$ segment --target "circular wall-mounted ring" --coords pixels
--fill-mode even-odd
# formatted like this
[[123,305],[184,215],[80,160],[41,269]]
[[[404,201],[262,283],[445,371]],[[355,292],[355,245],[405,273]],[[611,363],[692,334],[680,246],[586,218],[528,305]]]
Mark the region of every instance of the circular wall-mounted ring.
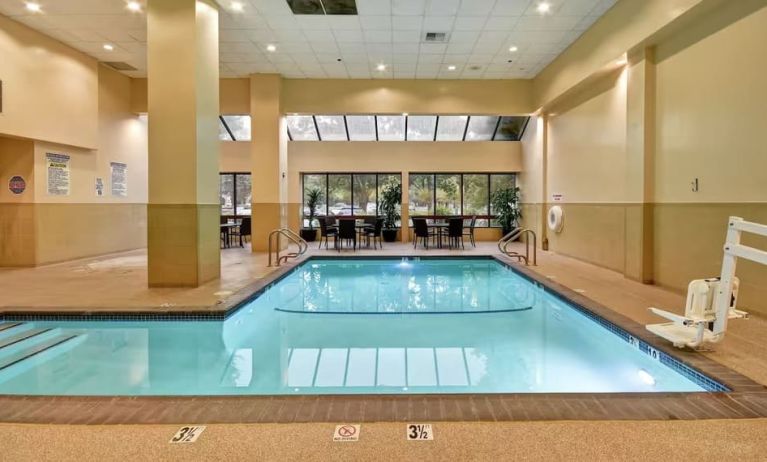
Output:
[[564,223],[563,222],[563,211],[561,207],[556,204],[549,209],[547,218],[548,224],[548,228],[552,231],[558,233],[562,231]]

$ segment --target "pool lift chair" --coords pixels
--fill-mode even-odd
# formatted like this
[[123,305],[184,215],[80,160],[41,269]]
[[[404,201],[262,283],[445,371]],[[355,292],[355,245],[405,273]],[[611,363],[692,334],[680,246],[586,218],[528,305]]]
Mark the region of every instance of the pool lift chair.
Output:
[[767,252],[740,244],[742,231],[767,237],[767,225],[748,222],[739,217],[729,217],[721,275],[717,278],[694,280],[689,284],[684,315],[679,315],[653,307],[649,308],[653,313],[670,321],[666,323],[646,325],[647,330],[673,343],[675,347],[681,348],[688,347],[696,349],[708,343],[719,343],[724,337],[729,319],[739,319],[748,318],[748,314],[736,308],[739,288],[739,280],[735,275],[737,258],[742,258],[767,265]]

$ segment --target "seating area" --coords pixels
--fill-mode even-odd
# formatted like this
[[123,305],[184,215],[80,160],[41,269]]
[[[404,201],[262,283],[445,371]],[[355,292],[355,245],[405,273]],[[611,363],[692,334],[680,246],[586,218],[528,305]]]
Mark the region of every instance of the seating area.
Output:
[[236,217],[236,218],[220,216],[220,234],[221,248],[225,249],[237,246],[243,248],[245,243],[251,240],[251,217]]
[[359,219],[351,217],[346,217],[340,218],[329,216],[317,218],[320,224],[320,230],[319,249],[324,243],[327,250],[330,245],[330,238],[333,238],[333,248],[340,252],[344,247],[353,250],[364,247],[369,248],[383,248],[382,232],[384,218],[372,216]]

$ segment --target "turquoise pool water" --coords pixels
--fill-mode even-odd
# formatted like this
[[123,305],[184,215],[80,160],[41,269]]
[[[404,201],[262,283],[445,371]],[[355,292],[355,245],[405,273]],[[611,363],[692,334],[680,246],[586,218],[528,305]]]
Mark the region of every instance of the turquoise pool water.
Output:
[[[0,368],[14,359],[18,361],[0,371],[0,394],[88,395],[206,395],[261,394],[627,392],[704,391],[699,385],[613,334],[566,303],[492,259],[364,260],[309,260],[224,321],[90,322],[26,322],[0,330],[0,342],[32,336],[0,349]],[[51,344],[56,345],[23,360],[27,353]]]

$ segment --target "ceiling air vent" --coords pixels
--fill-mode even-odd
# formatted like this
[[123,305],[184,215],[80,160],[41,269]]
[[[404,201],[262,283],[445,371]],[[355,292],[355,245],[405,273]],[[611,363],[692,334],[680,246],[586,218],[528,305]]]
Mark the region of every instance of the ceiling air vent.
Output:
[[104,64],[116,70],[121,71],[134,71],[138,69],[124,62],[104,62]]
[[443,43],[449,40],[449,32],[426,32],[423,37],[423,43]]

